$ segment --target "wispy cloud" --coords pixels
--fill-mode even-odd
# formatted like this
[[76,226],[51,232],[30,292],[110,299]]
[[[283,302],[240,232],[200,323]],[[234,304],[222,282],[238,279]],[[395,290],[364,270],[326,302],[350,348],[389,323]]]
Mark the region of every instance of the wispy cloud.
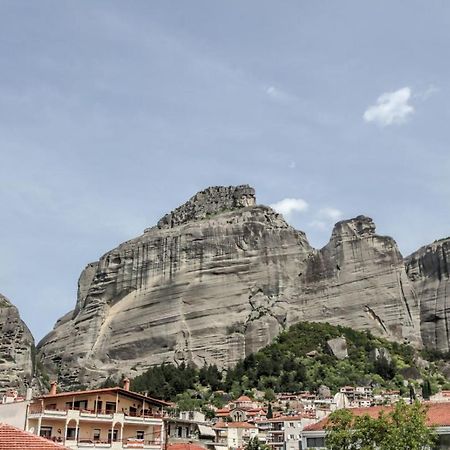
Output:
[[387,92],[378,97],[376,104],[369,107],[364,113],[363,117],[365,121],[369,123],[373,122],[381,126],[386,126],[405,123],[414,112],[414,107],[408,103],[410,101],[412,93],[410,87],[405,87],[393,92]]
[[308,225],[312,228],[322,231],[330,230],[329,229],[335,222],[342,218],[343,214],[341,210],[333,207],[324,207],[319,209],[315,215],[315,217]]
[[289,217],[292,213],[297,212],[303,212],[307,211],[309,207],[308,203],[304,200],[299,198],[285,198],[275,203],[270,205],[274,210],[286,217]]
[[330,207],[324,207],[326,208],[321,208],[318,213],[318,216],[324,219],[335,221],[341,218],[343,215],[342,211],[336,208]]
[[293,97],[283,90],[274,86],[269,86],[265,88],[265,91],[269,98],[270,98],[275,101],[283,103],[292,100]]
[[424,101],[429,99],[431,96],[440,91],[440,89],[434,85],[430,84],[425,90],[417,92],[412,97],[417,98]]

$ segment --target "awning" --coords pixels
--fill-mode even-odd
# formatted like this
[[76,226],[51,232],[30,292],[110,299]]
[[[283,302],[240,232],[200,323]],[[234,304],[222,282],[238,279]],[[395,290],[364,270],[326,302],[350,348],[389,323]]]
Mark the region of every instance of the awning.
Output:
[[213,437],[217,436],[216,435],[214,431],[211,427],[204,425],[202,425],[198,424],[198,428],[200,436]]

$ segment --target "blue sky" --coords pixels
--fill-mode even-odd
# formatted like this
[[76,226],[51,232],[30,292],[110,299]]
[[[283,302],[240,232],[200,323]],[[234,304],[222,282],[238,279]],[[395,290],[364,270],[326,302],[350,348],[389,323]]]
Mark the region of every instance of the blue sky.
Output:
[[364,213],[374,218],[380,233],[395,237],[404,255],[427,243],[450,234],[450,136],[450,59],[450,4],[445,1],[253,1],[82,1],[0,1],[0,203],[2,208],[0,242],[0,291],[20,307],[21,314],[39,340],[53,325],[56,319],[75,306],[77,278],[84,266],[121,242],[135,236],[199,190],[211,185],[250,184],[256,188],[259,203],[273,204],[318,247],[327,243],[334,221]]

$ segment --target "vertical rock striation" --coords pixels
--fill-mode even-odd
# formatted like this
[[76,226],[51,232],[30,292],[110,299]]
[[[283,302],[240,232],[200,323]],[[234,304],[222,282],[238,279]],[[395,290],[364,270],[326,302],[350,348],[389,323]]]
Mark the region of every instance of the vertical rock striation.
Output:
[[450,238],[445,238],[423,247],[409,256],[405,260],[408,275],[420,301],[421,331],[423,343],[427,348],[444,352],[450,352]]
[[311,248],[304,234],[289,226],[282,217],[270,208],[256,204],[254,190],[248,186],[212,187],[198,193],[187,202],[162,218],[155,227],[145,230],[144,234],[120,245],[103,256],[98,262],[89,264],[80,277],[77,302],[74,310],[64,316],[38,346],[41,359],[47,367],[58,375],[61,383],[68,387],[79,384],[96,385],[109,376],[136,375],[155,363],[188,361],[201,365],[206,362],[226,367],[267,344],[285,327],[301,320],[325,321],[368,330],[391,339],[404,340],[420,345],[419,307],[397,246],[391,238],[378,236],[372,220],[362,216],[336,224],[330,242],[320,251]]
[[421,344],[418,303],[405,270],[403,259],[394,240],[390,237],[380,236],[375,233],[375,225],[370,217],[360,216],[353,219],[341,221],[335,225],[329,244],[308,258],[307,271],[299,277],[304,285],[299,291],[297,298],[293,297],[292,301],[299,310],[298,320],[326,321],[334,325],[342,324],[358,329],[367,329],[391,339],[400,339],[417,345]]
[[23,393],[26,387],[31,385],[34,369],[34,340],[29,330],[25,324],[21,319],[17,308],[5,297],[0,294],[0,393],[12,388],[16,388]]

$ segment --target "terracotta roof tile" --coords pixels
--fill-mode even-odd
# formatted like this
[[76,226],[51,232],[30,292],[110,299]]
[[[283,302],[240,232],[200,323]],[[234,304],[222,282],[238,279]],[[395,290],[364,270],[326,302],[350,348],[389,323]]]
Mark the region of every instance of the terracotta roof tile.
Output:
[[205,447],[203,447],[199,445],[191,443],[174,443],[172,444],[168,444],[167,447],[168,450],[205,450]]
[[0,450],[18,450],[22,449],[33,450],[53,450],[57,449],[61,450],[68,449],[61,444],[53,442],[47,439],[22,430],[7,424],[0,423]]
[[[425,403],[424,404],[427,408],[427,426],[450,426],[450,403]],[[354,415],[358,416],[367,415],[376,419],[381,411],[388,412],[392,410],[393,406],[374,406],[376,407],[360,408],[353,408],[349,409]],[[317,431],[324,430],[326,425],[328,422],[328,418],[325,418],[318,422],[305,427],[304,431]]]

